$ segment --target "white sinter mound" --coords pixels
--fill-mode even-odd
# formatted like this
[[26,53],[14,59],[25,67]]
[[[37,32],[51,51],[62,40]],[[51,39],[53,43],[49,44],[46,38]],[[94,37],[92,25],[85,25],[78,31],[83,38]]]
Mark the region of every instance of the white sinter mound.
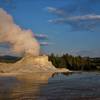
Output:
[[35,57],[29,54],[26,54],[23,58],[15,63],[0,63],[0,73],[24,73],[39,72],[56,72],[57,70],[52,64],[49,60],[48,62],[48,56],[37,56]]

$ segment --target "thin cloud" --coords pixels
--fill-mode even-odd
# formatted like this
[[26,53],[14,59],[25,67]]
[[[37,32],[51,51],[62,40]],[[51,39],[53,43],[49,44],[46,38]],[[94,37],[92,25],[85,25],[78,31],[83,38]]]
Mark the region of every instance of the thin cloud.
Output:
[[39,39],[47,39],[49,37],[45,34],[34,34],[34,38],[35,37]]
[[98,15],[98,17],[96,16],[88,17],[87,15],[85,16],[77,16],[66,18],[60,18],[52,20],[50,20],[47,22],[58,24],[66,24],[72,27],[72,30],[86,30],[93,31],[98,30],[99,32],[100,19]]
[[84,20],[82,21],[88,20],[92,20],[90,21],[95,20],[100,20],[100,15],[85,15],[81,16],[74,16],[70,17],[60,18],[53,20],[48,20],[48,22],[61,23],[71,21],[80,21]]
[[85,15],[81,16],[78,16],[70,17],[69,20],[100,20],[100,15]]
[[43,46],[48,46],[53,44],[54,43],[46,42],[40,42],[40,45]]
[[68,18],[68,16],[61,18],[54,19],[48,20],[48,22],[58,24],[67,24],[70,25],[74,30],[76,28],[80,30],[80,29],[83,30],[81,29],[86,30],[95,30],[93,31],[100,29],[98,27],[100,24],[100,15],[95,15],[90,14],[90,15],[76,16],[69,16]]
[[62,9],[51,7],[47,7],[45,8],[49,11],[48,12],[62,16],[65,16],[66,14],[64,10]]
[[66,6],[57,8],[53,7],[48,7],[47,6],[48,10],[49,13],[57,15],[58,18],[56,19],[52,19],[48,20],[48,22],[58,24],[65,24],[71,26],[71,30],[80,30],[78,31],[82,30],[95,31],[100,31],[100,27],[99,29],[100,23],[100,12],[99,8],[100,4],[100,0],[75,0],[73,3],[73,0],[70,0],[70,2],[68,2],[67,1]]

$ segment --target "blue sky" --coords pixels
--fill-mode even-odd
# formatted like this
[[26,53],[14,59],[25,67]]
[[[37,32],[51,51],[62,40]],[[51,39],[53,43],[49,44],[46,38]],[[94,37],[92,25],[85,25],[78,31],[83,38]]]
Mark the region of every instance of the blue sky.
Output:
[[99,30],[100,24],[100,0],[0,0],[0,7],[7,11],[12,16],[13,16],[15,23],[19,25],[21,27],[26,29],[30,29],[36,34],[44,34],[48,35],[48,39],[40,40],[39,41],[49,42],[47,43],[50,45],[46,46],[42,46],[41,48],[42,52],[49,53],[56,53],[60,54],[65,53],[71,53],[76,55],[81,54],[79,55],[100,56],[100,28]]

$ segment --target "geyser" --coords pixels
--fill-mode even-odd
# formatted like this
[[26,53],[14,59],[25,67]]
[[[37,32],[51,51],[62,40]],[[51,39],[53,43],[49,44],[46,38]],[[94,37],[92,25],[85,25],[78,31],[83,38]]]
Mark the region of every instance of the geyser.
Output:
[[5,11],[1,8],[0,9],[0,43],[8,43],[10,46],[10,51],[13,53],[21,54],[26,53],[32,54],[34,56],[38,56],[39,54],[40,48],[39,44],[35,38],[34,36],[33,38],[33,34],[31,30],[26,30],[22,29],[17,25],[15,24],[11,15],[10,15]]
[[19,27],[19,26],[15,24],[11,16],[6,12],[2,9],[0,7],[0,43],[6,43],[10,45],[10,50],[13,54],[13,52],[19,54],[23,54],[23,53],[25,54],[23,58],[20,60],[14,63],[0,63],[0,73],[12,73],[16,74],[21,73],[19,74],[25,73],[42,72],[56,72],[60,70],[58,70],[54,67],[50,61],[48,61],[48,57],[46,56],[39,56],[40,47],[39,44],[33,35],[32,31],[28,30],[24,30]]

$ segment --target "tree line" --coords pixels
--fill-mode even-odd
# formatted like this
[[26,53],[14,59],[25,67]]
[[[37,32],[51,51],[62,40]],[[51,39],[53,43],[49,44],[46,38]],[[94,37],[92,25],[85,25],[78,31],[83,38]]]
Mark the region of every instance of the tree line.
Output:
[[49,54],[49,59],[53,64],[56,68],[66,68],[72,70],[88,70],[86,71],[93,70],[100,70],[100,58],[92,58],[88,57],[74,56],[67,54],[63,54],[62,56],[54,55],[53,52],[50,56]]

